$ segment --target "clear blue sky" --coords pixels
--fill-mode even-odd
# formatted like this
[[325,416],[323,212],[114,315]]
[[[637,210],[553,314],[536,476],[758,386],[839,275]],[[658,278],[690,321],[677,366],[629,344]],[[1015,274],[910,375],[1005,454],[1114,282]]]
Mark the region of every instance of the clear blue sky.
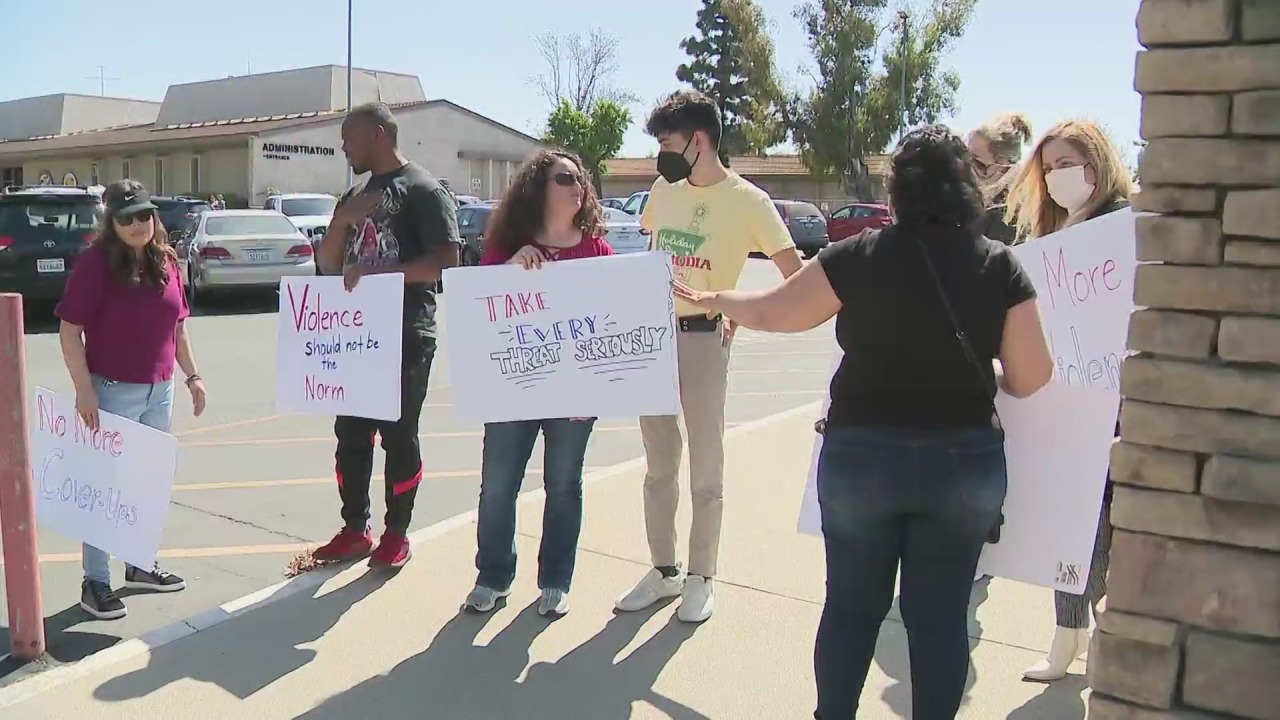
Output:
[[[174,3],[170,0],[133,0],[118,8],[92,0],[36,1],[0,0],[0,100],[63,92],[98,94],[97,65],[105,66],[107,95],[161,100],[167,85],[227,76],[346,61],[346,0],[219,0],[213,3]],[[548,109],[532,79],[542,70],[532,38],[539,31],[579,32],[598,27],[620,39],[620,69],[615,81],[644,100],[633,112],[640,119],[653,100],[678,86],[673,73],[684,56],[677,43],[692,32],[699,0],[667,0],[646,4],[592,0],[490,0],[475,3],[403,0],[355,0],[354,65],[419,75],[428,98],[446,98],[524,131],[536,132]],[[959,114],[948,121],[958,130],[968,129],[996,111],[1019,110],[1028,114],[1037,133],[1062,118],[1089,115],[1105,123],[1123,145],[1138,137],[1139,97],[1132,89],[1138,0],[981,0],[969,31],[945,62],[962,76]],[[808,82],[800,69],[810,64],[802,30],[792,15],[796,0],[757,0],[771,18],[780,68],[793,84]],[[634,125],[625,142],[623,155],[639,156],[654,153],[655,145]],[[665,14],[651,10],[658,5],[670,8]]]

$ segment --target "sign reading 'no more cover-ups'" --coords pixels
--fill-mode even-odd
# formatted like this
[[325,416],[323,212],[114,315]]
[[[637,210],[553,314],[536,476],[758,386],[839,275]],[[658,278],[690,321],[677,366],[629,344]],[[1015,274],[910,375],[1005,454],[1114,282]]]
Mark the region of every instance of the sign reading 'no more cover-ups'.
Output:
[[540,269],[526,270],[515,264],[447,269],[444,280],[448,293],[444,307],[449,364],[456,415],[468,421],[492,422],[547,418],[670,415],[680,411],[671,292],[671,265],[665,252],[550,262]]

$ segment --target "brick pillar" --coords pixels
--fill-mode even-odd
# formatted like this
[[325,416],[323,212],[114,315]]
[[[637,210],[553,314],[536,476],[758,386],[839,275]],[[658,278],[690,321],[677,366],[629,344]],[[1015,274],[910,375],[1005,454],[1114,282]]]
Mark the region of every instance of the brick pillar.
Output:
[[1136,353],[1122,365],[1122,440],[1113,448],[1112,471],[1116,487],[1112,518],[1115,527],[1108,595],[1089,654],[1090,720],[1229,719],[1280,720],[1280,0],[1142,0],[1137,25],[1145,50],[1137,58],[1136,87],[1143,95],[1142,135],[1150,141],[1143,155],[1137,209],[1159,214],[1138,221],[1138,259],[1155,263],[1139,267],[1134,288],[1138,310],[1130,323],[1129,348]]

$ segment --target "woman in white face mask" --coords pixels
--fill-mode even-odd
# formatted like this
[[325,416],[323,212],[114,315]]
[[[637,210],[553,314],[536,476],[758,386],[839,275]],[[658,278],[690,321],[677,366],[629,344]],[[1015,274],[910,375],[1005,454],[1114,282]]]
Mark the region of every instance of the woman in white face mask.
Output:
[[1120,153],[1100,125],[1090,120],[1069,120],[1054,126],[1040,140],[1010,185],[1006,218],[1017,229],[1019,237],[1029,241],[1128,206],[1128,199],[1133,189],[1133,183]]
[[[1032,240],[1127,207],[1133,184],[1119,152],[1100,125],[1090,120],[1072,120],[1061,123],[1049,130],[1036,146],[1010,187],[1006,220],[1015,226],[1021,239]],[[1024,677],[1030,680],[1051,681],[1064,677],[1070,665],[1088,649],[1089,606],[1094,609],[1105,594],[1111,535],[1110,517],[1111,483],[1108,478],[1095,544],[1091,567],[1083,596],[1055,592],[1056,631],[1046,658],[1024,671]]]

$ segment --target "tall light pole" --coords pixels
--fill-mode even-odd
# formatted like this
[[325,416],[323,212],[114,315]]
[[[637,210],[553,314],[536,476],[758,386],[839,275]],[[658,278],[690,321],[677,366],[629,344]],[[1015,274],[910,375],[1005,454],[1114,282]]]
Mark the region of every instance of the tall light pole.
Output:
[[905,11],[899,11],[898,16],[901,23],[901,72],[900,111],[901,124],[900,139],[906,135],[908,122],[907,103],[907,90],[908,84],[907,80],[909,68],[909,14]]
[[[347,65],[346,69],[347,75],[347,98],[346,106],[347,112],[349,115],[352,108],[352,59],[353,49],[352,33],[353,21],[353,4],[354,0],[348,0],[347,27]],[[349,188],[352,184],[354,179],[352,169],[348,163],[347,172],[347,184]]]

